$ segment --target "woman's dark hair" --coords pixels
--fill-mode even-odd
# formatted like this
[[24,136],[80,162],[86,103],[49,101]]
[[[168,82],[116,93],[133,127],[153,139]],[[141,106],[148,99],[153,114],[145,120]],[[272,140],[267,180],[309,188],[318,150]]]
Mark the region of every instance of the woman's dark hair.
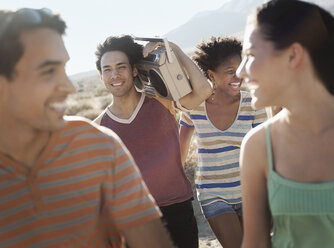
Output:
[[120,51],[126,54],[128,58],[130,64],[132,68],[136,64],[143,58],[142,49],[143,51],[143,46],[139,44],[134,42],[134,40],[131,36],[127,35],[123,36],[111,36],[106,39],[103,43],[98,45],[97,47],[97,51],[95,52],[96,58],[96,65],[97,69],[101,72],[101,60],[103,55],[108,52],[113,51]]
[[192,58],[198,65],[201,69],[206,77],[209,79],[208,70],[215,71],[220,64],[230,58],[237,55],[241,57],[242,46],[241,42],[237,39],[232,37],[211,37],[209,41],[200,43],[197,47],[195,54]]
[[315,4],[294,0],[272,0],[258,8],[255,13],[255,20],[260,29],[264,39],[272,42],[277,50],[281,50],[286,48],[295,42],[300,43],[308,52],[312,61],[316,75],[320,79],[331,94],[334,94],[334,70],[333,66],[334,52],[334,17],[328,12]]
[[15,66],[22,56],[24,52],[24,47],[20,40],[20,37],[23,32],[40,28],[48,28],[53,30],[62,35],[65,33],[66,25],[64,21],[57,15],[52,14],[50,10],[46,9],[34,9],[25,8],[14,11],[0,11],[0,75],[5,76],[8,80],[12,80],[15,75]]

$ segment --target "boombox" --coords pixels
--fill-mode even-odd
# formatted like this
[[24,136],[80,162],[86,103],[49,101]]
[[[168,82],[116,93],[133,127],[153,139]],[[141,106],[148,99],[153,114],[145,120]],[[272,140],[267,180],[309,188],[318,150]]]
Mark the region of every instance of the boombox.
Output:
[[137,64],[138,76],[135,82],[136,89],[150,95],[169,99],[174,101],[178,100],[192,91],[187,75],[180,64],[176,55],[170,47],[166,38],[143,38],[135,37],[135,40],[160,42],[164,42],[165,47],[159,47],[142,60]]

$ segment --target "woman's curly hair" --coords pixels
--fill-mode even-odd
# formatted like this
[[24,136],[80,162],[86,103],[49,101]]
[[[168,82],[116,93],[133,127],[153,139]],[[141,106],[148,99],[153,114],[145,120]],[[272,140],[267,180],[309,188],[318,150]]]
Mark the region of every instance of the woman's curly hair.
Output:
[[242,44],[237,38],[231,37],[225,37],[219,36],[221,37],[211,37],[209,41],[205,42],[201,42],[200,44],[196,46],[197,50],[196,49],[195,54],[192,58],[202,70],[205,76],[209,79],[208,70],[215,71],[219,65],[227,59],[233,56],[237,55],[241,57]]

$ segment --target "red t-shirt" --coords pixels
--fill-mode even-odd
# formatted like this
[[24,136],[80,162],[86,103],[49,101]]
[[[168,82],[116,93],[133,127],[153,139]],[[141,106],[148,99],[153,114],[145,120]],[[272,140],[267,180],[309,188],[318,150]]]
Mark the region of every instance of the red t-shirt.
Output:
[[179,139],[178,128],[175,116],[171,113],[172,109],[172,102],[169,101],[170,109],[166,108],[162,103],[155,99],[142,95],[142,96],[134,112],[130,118],[125,120],[114,116],[107,108],[101,120],[101,125],[109,128],[119,135],[122,140],[131,153],[141,172],[144,180],[154,198],[159,206],[166,206],[188,200],[193,196],[191,185],[185,174],[182,166]]

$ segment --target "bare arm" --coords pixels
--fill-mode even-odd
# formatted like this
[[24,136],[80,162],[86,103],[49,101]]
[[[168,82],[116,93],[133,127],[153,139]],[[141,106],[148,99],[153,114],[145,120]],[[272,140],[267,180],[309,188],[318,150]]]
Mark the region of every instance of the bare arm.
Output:
[[133,228],[128,229],[122,232],[126,240],[126,241],[130,248],[142,248],[153,247],[166,248],[170,248],[174,247],[169,237],[168,236],[167,232],[163,226],[160,219],[157,219]]
[[[175,54],[178,58],[181,64],[186,71],[190,82],[192,87],[192,91],[188,94],[180,99],[179,100],[180,104],[184,107],[190,110],[195,108],[201,103],[207,99],[212,93],[212,86],[194,62],[175,44],[169,41],[170,48],[171,47]],[[145,47],[143,51],[144,58],[157,47],[164,44],[160,42],[149,42]]]
[[181,160],[183,165],[184,165],[187,157],[191,140],[194,130],[194,128],[192,127],[186,127],[182,125],[180,126],[179,143],[180,141],[181,156]]
[[188,94],[180,99],[179,101],[182,106],[188,109],[193,109],[197,107],[201,103],[207,99],[212,93],[212,87],[210,83],[209,83],[207,79],[199,69],[195,63],[174,43],[170,42],[170,45],[180,61],[180,62],[186,71],[189,77],[190,82],[192,87],[192,91]]
[[243,141],[241,148],[240,160],[243,204],[243,214],[244,236],[242,246],[242,248],[270,248],[270,214],[268,202],[267,187],[266,180],[267,182],[268,166],[265,144],[264,129],[254,128],[256,129],[247,134],[247,135]]

